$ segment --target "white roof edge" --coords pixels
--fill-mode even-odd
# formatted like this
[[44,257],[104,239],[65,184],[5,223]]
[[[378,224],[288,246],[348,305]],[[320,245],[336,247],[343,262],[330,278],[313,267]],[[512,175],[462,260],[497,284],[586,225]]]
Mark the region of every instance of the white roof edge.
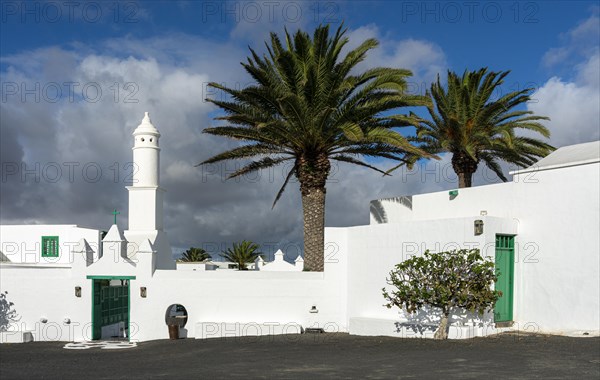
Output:
[[32,227],[41,227],[45,226],[60,227],[72,227],[91,230],[98,231],[102,231],[102,229],[98,228],[91,227],[81,226],[77,224],[0,224],[0,226],[5,227],[25,227],[23,226]]
[[5,262],[0,262],[0,267],[29,267],[49,269],[64,268],[72,268],[72,265],[68,264],[52,263],[46,263],[42,264],[38,263],[27,263]]
[[40,226],[52,226],[71,227],[77,227],[82,228],[75,224],[0,224],[0,226],[8,226],[21,227],[26,226],[31,227]]
[[594,158],[590,159],[572,162],[538,167],[534,165],[530,167],[519,170],[509,172],[510,175],[517,175],[522,174],[539,171],[549,170],[567,167],[578,166],[596,163],[600,162],[600,158]]

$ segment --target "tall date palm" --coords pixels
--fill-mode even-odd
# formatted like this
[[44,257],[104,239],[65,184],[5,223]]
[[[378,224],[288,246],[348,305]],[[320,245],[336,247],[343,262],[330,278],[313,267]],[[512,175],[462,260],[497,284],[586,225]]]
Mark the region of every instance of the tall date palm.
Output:
[[293,163],[273,204],[278,201],[291,178],[295,176],[299,182],[303,207],[305,270],[322,271],[324,266],[324,224],[326,181],[330,172],[331,160],[351,163],[383,172],[366,162],[361,160],[361,156],[381,157],[401,162],[410,162],[427,154],[414,146],[392,128],[411,125],[410,116],[392,115],[386,112],[405,106],[426,105],[427,97],[406,95],[406,78],[411,75],[410,71],[390,68],[373,68],[359,73],[352,71],[379,42],[371,38],[344,54],[340,53],[348,41],[342,26],[331,36],[328,26],[319,26],[311,37],[307,32],[298,31],[292,35],[285,31],[284,42],[273,32],[270,36],[270,45],[266,43],[267,53],[261,57],[251,48],[251,56],[241,65],[256,83],[239,90],[213,82],[209,85],[229,95],[229,100],[206,99],[222,109],[226,114],[216,119],[226,121],[227,125],[204,129],[205,133],[241,140],[242,145],[206,160],[199,165],[234,159],[253,160],[228,177],[235,177],[288,162]]
[[420,146],[431,153],[452,152],[452,166],[459,179],[459,187],[471,187],[472,177],[480,163],[484,163],[504,181],[508,180],[502,172],[499,161],[504,161],[522,167],[531,165],[554,150],[552,146],[536,138],[517,134],[519,130],[527,130],[548,138],[551,132],[539,122],[550,118],[535,115],[530,111],[514,108],[531,100],[533,89],[529,88],[508,93],[494,100],[493,96],[500,88],[509,72],[488,72],[486,67],[476,71],[465,71],[461,77],[449,70],[447,78],[447,88],[443,87],[438,76],[437,82],[432,84],[429,94],[432,100],[428,108],[432,120],[421,120],[417,128],[417,139],[425,144]]

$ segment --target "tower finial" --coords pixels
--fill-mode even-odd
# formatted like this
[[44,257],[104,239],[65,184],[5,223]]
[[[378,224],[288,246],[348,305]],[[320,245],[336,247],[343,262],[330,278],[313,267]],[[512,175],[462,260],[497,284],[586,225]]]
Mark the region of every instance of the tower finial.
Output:
[[149,112],[144,112],[144,116],[143,119],[136,129],[134,130],[133,135],[146,134],[150,133],[156,135],[156,136],[160,136],[160,134],[154,125],[153,125],[151,120],[149,116]]

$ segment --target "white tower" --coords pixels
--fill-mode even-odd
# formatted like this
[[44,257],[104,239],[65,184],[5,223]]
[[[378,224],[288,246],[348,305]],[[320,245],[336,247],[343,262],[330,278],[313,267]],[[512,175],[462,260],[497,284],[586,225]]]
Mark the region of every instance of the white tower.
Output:
[[163,269],[175,268],[175,263],[172,257],[171,249],[166,235],[163,230],[163,195],[165,191],[160,187],[159,172],[160,164],[159,131],[155,128],[146,112],[141,123],[133,133],[134,138],[133,155],[133,184],[127,188],[129,192],[129,229],[124,233],[128,241],[139,246],[148,239],[156,253],[156,267]]
[[133,155],[133,185],[129,188],[129,230],[134,231],[163,230],[163,196],[164,190],[160,188],[159,177],[160,153],[159,142],[160,134],[151,121],[147,111],[141,123],[133,133],[134,138]]

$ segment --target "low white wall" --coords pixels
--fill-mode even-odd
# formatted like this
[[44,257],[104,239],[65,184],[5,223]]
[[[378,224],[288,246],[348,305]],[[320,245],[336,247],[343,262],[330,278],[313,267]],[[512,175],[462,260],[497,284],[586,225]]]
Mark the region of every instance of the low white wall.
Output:
[[[478,216],[477,217],[448,219],[372,225],[347,228],[347,251],[341,253],[348,258],[348,318],[363,318],[386,319],[398,321],[407,321],[406,315],[397,308],[388,309],[383,306],[385,301],[382,295],[382,287],[388,287],[386,280],[395,265],[415,255],[420,255],[426,250],[443,251],[466,248],[479,248],[483,255],[494,258],[495,233],[514,234],[517,226],[512,221],[499,218]],[[484,235],[474,235],[473,223],[475,219],[482,219],[484,223]]]
[[[49,265],[9,264],[2,263],[0,267],[0,292],[6,292],[7,301],[14,303],[13,307],[17,314],[17,319],[11,326],[8,332],[17,331],[31,331],[35,341],[69,341],[91,339],[91,316],[92,304],[90,280],[77,279],[71,278],[71,268],[67,266],[47,264]],[[75,286],[82,286],[82,298],[75,297]],[[70,323],[65,323],[65,319],[69,319]]]
[[[346,249],[346,229],[326,229],[326,255],[325,272],[281,272],[224,270],[210,271],[183,271],[157,270],[152,277],[143,275],[131,281],[131,321],[138,329],[132,331],[132,339],[143,341],[168,338],[168,329],[165,322],[165,312],[170,304],[182,304],[188,312],[188,319],[183,335],[194,338],[196,323],[215,323],[217,329],[223,322],[230,326],[242,326],[246,324],[267,324],[281,327],[298,324],[304,327],[319,327],[331,331],[347,331],[346,304],[346,259],[342,254]],[[140,287],[147,287],[147,298],[140,297]],[[309,312],[314,305],[319,313]],[[255,334],[255,329],[250,329],[248,333]]]
[[[187,337],[194,337],[194,325],[199,322],[254,323],[271,322],[281,324],[296,323],[305,326],[319,322],[336,322],[344,332],[346,328],[341,322],[340,311],[336,303],[338,296],[334,289],[329,289],[329,283],[321,273],[294,273],[286,272],[284,276],[276,272],[237,271],[229,273],[224,271],[205,271],[212,276],[187,276],[182,273],[171,274],[166,271],[157,271],[152,280],[132,280],[131,321],[139,326],[139,331],[133,331],[132,338],[142,340],[161,339],[169,337],[164,315],[170,304],[182,304],[188,312]],[[138,291],[141,286],[147,287],[147,298],[141,298]],[[318,314],[308,313],[314,304],[319,310]]]
[[[273,325],[276,332],[284,326],[320,327],[328,331],[347,331],[346,304],[346,260],[339,252],[346,250],[346,230],[328,231],[328,240],[341,242],[328,244],[328,258],[324,273],[310,272],[273,272],[225,270],[219,271],[157,270],[153,273],[150,269],[151,258],[143,254],[134,266],[123,260],[116,262],[110,258],[104,258],[89,267],[85,265],[82,258],[78,258],[72,267],[52,265],[40,266],[24,264],[0,264],[0,292],[8,291],[8,300],[13,303],[20,319],[12,329],[32,330],[35,341],[44,340],[77,341],[91,338],[91,316],[92,310],[91,279],[86,279],[87,275],[124,275],[137,276],[130,281],[131,339],[137,341],[168,338],[168,330],[165,320],[166,309],[172,304],[182,304],[187,310],[189,318],[182,336],[194,337],[196,324],[206,322],[234,326],[248,323]],[[75,286],[81,286],[81,297],[75,297]],[[141,297],[140,287],[146,287],[146,298]],[[256,334],[256,329],[250,329],[247,334]],[[65,317],[70,320],[71,324],[64,324]],[[317,313],[309,312],[315,305]],[[47,323],[40,323],[41,318],[47,319]]]
[[[98,254],[98,247],[100,243],[100,230],[79,227],[75,225],[0,225],[0,251],[13,263],[65,264],[69,264],[73,261],[70,253],[78,243],[80,239],[85,238],[95,252],[95,258]],[[59,236],[59,257],[42,257],[42,250],[41,246],[42,236]]]
[[[396,238],[405,231],[418,234],[409,236],[445,236],[449,226],[422,222],[426,220],[442,221],[447,218],[458,218],[478,215],[485,210],[487,215],[514,221],[517,226],[515,245],[514,321],[521,326],[529,326],[529,330],[552,333],[569,333],[573,331],[600,331],[600,241],[597,234],[600,229],[600,166],[597,162],[588,164],[515,175],[513,182],[460,189],[457,197],[451,197],[448,191],[412,196],[412,212],[406,212],[404,206],[390,202],[383,203],[388,210],[389,232],[380,233],[375,229],[365,235],[374,234],[398,250],[403,243]],[[363,235],[359,245],[374,239]],[[351,279],[357,276],[351,272],[356,264],[350,261]],[[414,226],[423,226],[423,231],[414,231]],[[392,224],[404,226],[400,230]],[[361,234],[360,229],[351,236]],[[394,208],[403,208],[395,213]],[[373,225],[378,228],[384,225]]]
[[565,333],[581,330],[600,331],[600,241],[599,237],[600,223],[600,165],[593,164],[536,173],[539,183],[518,185],[519,195],[513,212],[519,223],[520,252],[515,273],[522,285],[522,297],[516,300],[517,321],[523,324],[532,324],[542,332]]

